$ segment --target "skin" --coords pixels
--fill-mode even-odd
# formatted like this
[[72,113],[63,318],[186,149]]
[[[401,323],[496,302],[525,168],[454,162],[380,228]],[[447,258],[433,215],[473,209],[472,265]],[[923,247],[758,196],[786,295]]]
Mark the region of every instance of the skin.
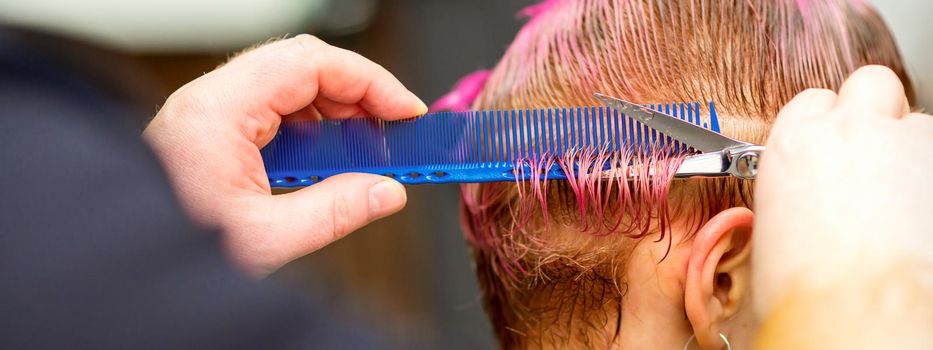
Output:
[[184,207],[196,221],[207,227],[220,229],[228,252],[234,262],[255,276],[264,276],[291,261],[314,251],[373,221],[399,211],[407,203],[403,185],[385,177],[362,174],[343,174],[293,193],[273,196],[258,151],[272,139],[281,121],[288,118],[313,118],[320,115],[330,116],[377,115],[389,120],[411,117],[427,112],[425,104],[406,88],[387,70],[355,53],[331,46],[310,35],[300,35],[263,46],[240,55],[223,66],[191,82],[172,94],[143,134],[163,163]]
[[[769,138],[757,181],[754,252],[755,306],[756,316],[766,323],[760,344],[762,348],[818,349],[829,344],[836,348],[919,348],[933,343],[933,286],[933,181],[933,116],[910,112],[902,84],[888,68],[870,65],[855,72],[837,93],[825,90],[809,90],[799,95],[782,110]],[[794,334],[798,337],[782,337],[777,334]]]
[[[689,349],[720,349],[725,345],[718,334],[726,335],[735,349],[748,349],[754,325],[750,309],[751,289],[750,242],[754,215],[748,208],[730,208],[716,215],[700,229],[694,239],[674,246],[665,261],[657,263],[666,252],[666,245],[644,240],[637,245],[627,267],[627,281],[631,286],[623,299],[621,335],[613,348],[626,349],[682,349],[691,335],[697,335]],[[727,279],[730,283],[716,282]]]
[[[556,322],[549,318],[535,318],[543,322],[519,331],[527,332],[530,341],[519,346],[524,349],[604,348],[619,349],[682,349],[692,335],[697,335],[689,349],[721,349],[724,344],[719,334],[725,334],[735,349],[749,349],[755,325],[751,305],[751,239],[754,214],[747,208],[736,207],[722,211],[705,223],[690,240],[684,241],[684,234],[691,231],[680,223],[672,229],[673,239],[682,243],[674,245],[668,253],[667,243],[657,243],[657,233],[640,241],[632,249],[631,255],[618,261],[619,268],[624,270],[625,291],[620,308],[608,299],[573,299],[565,295],[543,294],[542,306],[561,305],[560,312],[566,313],[578,308],[584,308],[594,301],[603,305],[601,310],[594,309],[570,321],[565,317]],[[548,243],[581,239],[578,231],[562,230],[549,237]],[[548,337],[557,330],[573,335],[569,337]],[[610,237],[598,244],[610,246],[614,244]],[[593,324],[604,324],[603,328],[594,328]],[[618,326],[620,334],[612,339]],[[588,288],[584,285],[574,288]]]

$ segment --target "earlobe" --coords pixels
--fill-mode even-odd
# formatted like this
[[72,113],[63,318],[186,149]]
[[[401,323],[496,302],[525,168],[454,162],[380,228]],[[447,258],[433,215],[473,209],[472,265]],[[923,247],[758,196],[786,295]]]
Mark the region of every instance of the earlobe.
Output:
[[731,208],[718,214],[701,227],[694,239],[687,265],[684,290],[685,306],[688,318],[692,325],[696,336],[697,343],[706,349],[719,349],[723,344],[719,334],[724,331],[724,323],[738,312],[745,296],[749,291],[749,265],[751,246],[751,234],[754,215],[748,208]]

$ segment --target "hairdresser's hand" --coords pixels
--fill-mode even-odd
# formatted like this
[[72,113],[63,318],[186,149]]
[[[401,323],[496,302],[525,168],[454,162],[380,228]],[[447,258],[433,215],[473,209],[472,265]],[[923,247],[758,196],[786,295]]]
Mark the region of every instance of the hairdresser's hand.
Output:
[[321,183],[293,193],[273,197],[259,152],[273,137],[282,119],[371,114],[396,119],[410,117],[426,112],[426,106],[385,69],[357,54],[331,46],[312,36],[302,35],[297,37],[272,43],[240,55],[225,65],[184,86],[172,95],[143,134],[162,160],[186,210],[204,225],[219,227],[223,230],[225,243],[232,258],[251,273],[262,276],[295,259],[322,247],[375,220],[399,211],[406,203],[405,188],[393,180],[375,175],[349,174],[329,178]]
[[754,260],[756,311],[763,317],[790,288],[806,287],[821,288],[824,283],[845,283],[844,279],[864,278],[864,274],[879,265],[905,260],[930,259],[933,255],[933,130],[933,116],[910,112],[903,85],[893,72],[883,67],[869,66],[855,72],[837,94],[827,90],[809,90],[799,95],[782,110],[770,135],[756,186]]

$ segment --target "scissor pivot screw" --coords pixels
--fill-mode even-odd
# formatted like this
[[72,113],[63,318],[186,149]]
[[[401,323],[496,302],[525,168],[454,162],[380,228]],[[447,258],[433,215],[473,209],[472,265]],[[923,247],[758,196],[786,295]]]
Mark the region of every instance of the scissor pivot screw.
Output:
[[748,152],[740,154],[736,161],[736,172],[736,176],[743,179],[754,179],[757,175],[758,170],[757,169],[759,159],[759,155],[754,152]]

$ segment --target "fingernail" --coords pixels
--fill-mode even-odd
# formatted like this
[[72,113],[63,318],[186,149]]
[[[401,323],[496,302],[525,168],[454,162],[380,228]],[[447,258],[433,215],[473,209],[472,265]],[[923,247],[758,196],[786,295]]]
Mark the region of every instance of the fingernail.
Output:
[[424,102],[419,100],[421,104],[420,109],[421,113],[420,111],[419,115],[423,115],[428,113],[429,112],[429,108]]
[[384,180],[370,187],[369,191],[370,217],[377,218],[391,214],[401,209],[404,205],[407,198],[404,187],[399,183],[393,180]]
[[418,101],[419,105],[419,111],[418,115],[423,115],[429,112],[429,108],[422,100],[412,93],[412,96]]

